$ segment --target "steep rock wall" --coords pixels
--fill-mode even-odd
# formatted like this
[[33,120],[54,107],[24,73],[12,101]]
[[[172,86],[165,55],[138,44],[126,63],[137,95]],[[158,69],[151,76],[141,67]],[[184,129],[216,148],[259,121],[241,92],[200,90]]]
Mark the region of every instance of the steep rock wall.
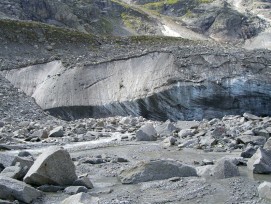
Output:
[[4,76],[27,94],[34,97],[37,103],[44,109],[55,115],[60,116],[65,119],[73,119],[83,117],[100,117],[114,115],[142,115],[148,118],[162,120],[170,119],[174,120],[178,119],[187,120],[217,117],[221,117],[226,114],[240,114],[246,111],[262,115],[271,115],[271,76],[269,55],[252,58],[243,53],[227,54],[228,53],[213,54],[205,53],[186,56],[184,51],[178,53],[162,52],[155,52],[129,58],[67,69],[62,65],[61,61],[55,61],[45,64],[37,65],[3,72]]

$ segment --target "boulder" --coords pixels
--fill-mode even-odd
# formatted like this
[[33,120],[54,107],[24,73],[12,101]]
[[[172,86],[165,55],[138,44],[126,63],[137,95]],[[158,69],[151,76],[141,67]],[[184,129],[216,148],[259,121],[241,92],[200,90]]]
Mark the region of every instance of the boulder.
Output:
[[202,136],[200,139],[200,145],[205,146],[212,146],[217,144],[217,140],[211,136],[209,135],[205,136]]
[[271,138],[269,138],[266,143],[265,143],[263,148],[266,150],[267,150],[271,151]]
[[248,169],[252,170],[254,174],[255,173],[260,174],[271,173],[271,151],[266,150],[260,147],[256,152],[248,161],[247,165]]
[[248,146],[245,148],[246,149],[242,151],[241,156],[241,157],[246,158],[250,158],[254,155],[257,150],[252,146]]
[[93,187],[93,185],[89,178],[84,176],[85,177],[78,178],[78,179],[74,181],[72,185],[75,186],[84,186],[89,189],[92,189]]
[[204,165],[206,166],[202,166],[196,167],[197,172],[198,176],[206,178],[210,178],[213,174],[213,170],[214,166],[212,165]]
[[149,181],[167,179],[173,177],[182,177],[197,176],[196,168],[176,161],[170,160],[153,160],[155,161],[141,162],[137,165],[127,169],[121,171],[118,177],[123,184],[132,184]]
[[24,178],[24,181],[29,184],[37,185],[38,186],[47,184],[58,185],[71,185],[77,178],[75,171],[75,166],[68,152],[62,148],[58,147],[50,147],[44,151],[36,160]]
[[247,144],[260,145],[264,145],[266,141],[266,138],[262,136],[257,136],[247,135],[244,135],[237,137],[237,141],[238,143]]
[[154,128],[152,123],[148,123],[146,124],[139,129],[136,133],[136,137],[138,141],[156,141],[157,139],[157,133],[155,129]]
[[260,120],[261,118],[252,114],[248,113],[244,113],[243,116],[245,118],[248,120]]
[[26,174],[27,171],[18,164],[15,166],[6,167],[0,174],[0,176],[7,177],[19,180],[23,178]]
[[262,198],[266,199],[271,200],[271,184],[270,182],[266,182],[266,181],[262,183],[258,186],[258,189],[259,197]]
[[168,121],[164,123],[155,127],[155,131],[156,130],[158,135],[163,136],[170,136],[174,130],[175,131],[177,129],[174,125],[174,124]]
[[232,178],[230,177],[240,176],[240,174],[238,168],[234,163],[229,160],[225,159],[220,159],[222,160],[217,161],[213,168],[212,173],[213,177],[217,179]]
[[61,126],[59,126],[50,131],[49,136],[50,137],[63,137],[64,135],[63,127]]
[[171,136],[163,140],[163,145],[166,147],[172,146],[175,145],[175,144],[177,140],[175,137]]
[[182,138],[189,136],[193,136],[194,134],[192,129],[184,129],[180,130],[180,132],[178,134],[179,137]]
[[0,198],[3,199],[13,199],[18,200],[25,203],[30,203],[42,195],[42,193],[34,188],[20,181],[14,179],[1,176],[0,177]]
[[68,194],[73,195],[78,193],[85,192],[85,193],[89,191],[88,190],[85,186],[68,186],[70,187],[66,187],[64,191],[67,195]]
[[62,201],[61,204],[99,204],[99,199],[98,197],[94,197],[86,193],[82,192],[83,193],[79,193],[71,196]]

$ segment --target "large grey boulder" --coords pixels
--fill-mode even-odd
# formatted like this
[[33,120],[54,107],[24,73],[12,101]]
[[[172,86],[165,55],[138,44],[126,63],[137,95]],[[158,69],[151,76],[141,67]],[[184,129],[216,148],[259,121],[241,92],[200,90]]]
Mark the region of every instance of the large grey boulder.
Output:
[[25,203],[30,203],[42,195],[42,193],[34,188],[22,182],[11,178],[0,176],[0,198],[3,199],[15,199]]
[[99,199],[98,197],[94,197],[86,193],[82,192],[83,193],[79,193],[75,195],[73,195],[62,201],[61,204],[99,204]]
[[59,126],[50,131],[49,136],[50,137],[63,137],[64,135],[63,127],[61,126]]
[[75,171],[75,166],[68,152],[60,147],[50,147],[44,151],[36,160],[24,178],[24,181],[29,184],[38,185],[38,186],[47,184],[58,185],[71,185],[77,178]]
[[148,123],[146,124],[139,129],[136,133],[136,137],[138,141],[156,141],[157,139],[157,133],[155,129],[154,128],[152,123]]
[[266,150],[262,148],[258,148],[258,149],[254,155],[249,159],[247,165],[248,169],[252,170],[254,174],[255,173],[262,174],[268,173],[271,173],[271,151]]
[[213,177],[217,179],[232,178],[230,177],[240,176],[240,174],[238,168],[231,160],[224,158],[222,159],[217,161],[213,168],[212,173]]
[[156,161],[142,162],[141,162],[135,166],[132,167],[121,171],[118,177],[123,184],[132,184],[149,181],[166,179],[174,177],[182,177],[197,176],[197,173],[195,168],[191,166],[175,161],[169,160],[154,160]]
[[270,182],[266,182],[266,181],[262,183],[258,186],[258,189],[259,197],[262,198],[271,200],[271,184]]

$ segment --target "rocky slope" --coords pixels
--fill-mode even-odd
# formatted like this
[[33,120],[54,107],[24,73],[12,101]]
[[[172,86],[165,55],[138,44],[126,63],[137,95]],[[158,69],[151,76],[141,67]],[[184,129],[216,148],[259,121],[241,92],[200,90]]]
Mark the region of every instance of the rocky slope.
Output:
[[86,32],[99,35],[114,35],[118,36],[137,35],[161,35],[182,37],[187,39],[206,40],[206,39],[235,44],[239,44],[249,49],[262,48],[270,48],[269,30],[270,26],[270,15],[268,11],[270,4],[269,2],[253,1],[232,1],[210,0],[206,1],[192,0],[188,1],[178,0],[170,1],[166,0],[154,1],[135,1],[121,0],[91,1],[86,0],[82,1],[66,0],[57,1],[47,0],[38,1],[36,0],[25,1],[11,0],[5,0],[0,2],[0,18],[5,19],[28,20],[46,23],[58,26],[76,29],[82,32]]

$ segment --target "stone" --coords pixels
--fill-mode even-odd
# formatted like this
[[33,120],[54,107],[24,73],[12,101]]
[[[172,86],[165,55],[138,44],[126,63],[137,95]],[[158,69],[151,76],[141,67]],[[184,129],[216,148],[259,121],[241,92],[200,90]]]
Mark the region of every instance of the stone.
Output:
[[[47,137],[49,136],[47,131],[45,130],[38,130],[34,132],[33,131],[32,136],[37,137],[41,139],[49,138]],[[55,136],[50,136],[53,137]]]
[[264,145],[266,141],[266,138],[262,136],[255,136],[247,135],[244,135],[237,137],[237,142],[240,143],[247,144],[260,145]]
[[175,126],[179,129],[193,129],[197,127],[198,127],[199,123],[198,121],[177,121],[176,125]]
[[36,160],[24,178],[24,181],[29,184],[37,185],[38,186],[47,184],[58,185],[71,185],[77,178],[75,171],[75,166],[68,152],[62,148],[58,147],[50,147],[44,151]]
[[92,196],[87,193],[81,192],[83,193],[79,193],[71,196],[62,201],[61,204],[99,204],[99,199],[98,197],[94,197]]
[[269,138],[264,145],[263,149],[264,148],[266,150],[267,150],[271,151],[271,138]]
[[264,181],[264,182],[259,185],[258,188],[259,197],[262,198],[266,199],[271,200],[271,183],[269,182]]
[[158,180],[168,179],[172,177],[182,177],[197,176],[197,173],[195,168],[191,166],[181,163],[177,161],[169,160],[153,160],[155,161],[141,162],[135,166],[122,170],[118,176],[120,180],[123,184],[134,184],[142,182]]
[[42,193],[34,188],[26,184],[25,183],[14,179],[1,176],[0,177],[0,198],[3,199],[15,199],[25,203],[30,203],[42,195]]
[[27,169],[27,171],[29,170],[34,163],[34,161],[32,157],[22,157],[16,156],[12,162],[11,165],[13,166],[17,164],[18,163],[19,163],[21,167]]
[[217,144],[217,140],[211,136],[202,136],[200,139],[200,145],[205,146],[213,146]]
[[136,139],[139,141],[156,141],[157,139],[157,133],[155,129],[154,128],[152,123],[147,123],[141,127],[136,133]]
[[18,153],[18,157],[32,157],[32,154],[27,151],[22,151]]
[[222,159],[222,160],[217,161],[213,168],[212,173],[213,177],[217,179],[232,178],[230,177],[240,176],[240,174],[238,168],[235,164],[230,161],[226,159]]
[[177,140],[175,137],[171,136],[163,140],[163,145],[167,147],[175,145],[175,144]]
[[260,147],[261,148],[258,148],[256,152],[248,161],[247,165],[248,169],[252,170],[254,172],[252,173],[261,174],[271,173],[271,151],[266,150]]
[[260,120],[261,118],[252,114],[248,113],[244,113],[243,116],[245,118],[249,120]]
[[78,193],[85,192],[85,193],[89,191],[88,190],[85,186],[68,186],[70,187],[66,187],[64,191],[66,194],[73,195]]
[[15,179],[20,180],[25,176],[27,172],[26,169],[22,168],[19,164],[15,166],[10,166],[5,168],[0,174],[0,176],[7,177]]
[[61,191],[65,189],[66,188],[62,186],[48,185],[41,185],[43,186],[39,186],[37,189],[43,192],[56,192]]
[[84,176],[85,177],[78,178],[78,179],[74,181],[72,185],[75,186],[84,186],[89,189],[92,189],[93,187],[93,185],[89,178]]
[[163,136],[170,136],[174,130],[175,131],[177,129],[174,125],[174,124],[169,121],[168,121],[164,123],[162,123],[162,124],[155,127],[155,131],[156,130],[158,135]]
[[241,156],[241,157],[246,158],[250,158],[254,155],[257,150],[252,146],[247,146],[245,150],[242,151]]
[[4,127],[5,123],[2,121],[0,121],[0,128]]
[[202,177],[207,178],[211,177],[213,174],[213,170],[214,166],[212,165],[204,165],[206,166],[202,166],[196,167],[196,169],[198,176]]
[[202,165],[213,165],[215,163],[212,161],[207,159],[203,159],[205,160],[202,160]]
[[63,137],[64,135],[63,127],[61,126],[59,126],[50,131],[49,136],[50,137]]
[[194,134],[192,129],[184,129],[180,130],[180,132],[178,134],[178,135],[180,138],[184,138],[188,136],[193,136]]

